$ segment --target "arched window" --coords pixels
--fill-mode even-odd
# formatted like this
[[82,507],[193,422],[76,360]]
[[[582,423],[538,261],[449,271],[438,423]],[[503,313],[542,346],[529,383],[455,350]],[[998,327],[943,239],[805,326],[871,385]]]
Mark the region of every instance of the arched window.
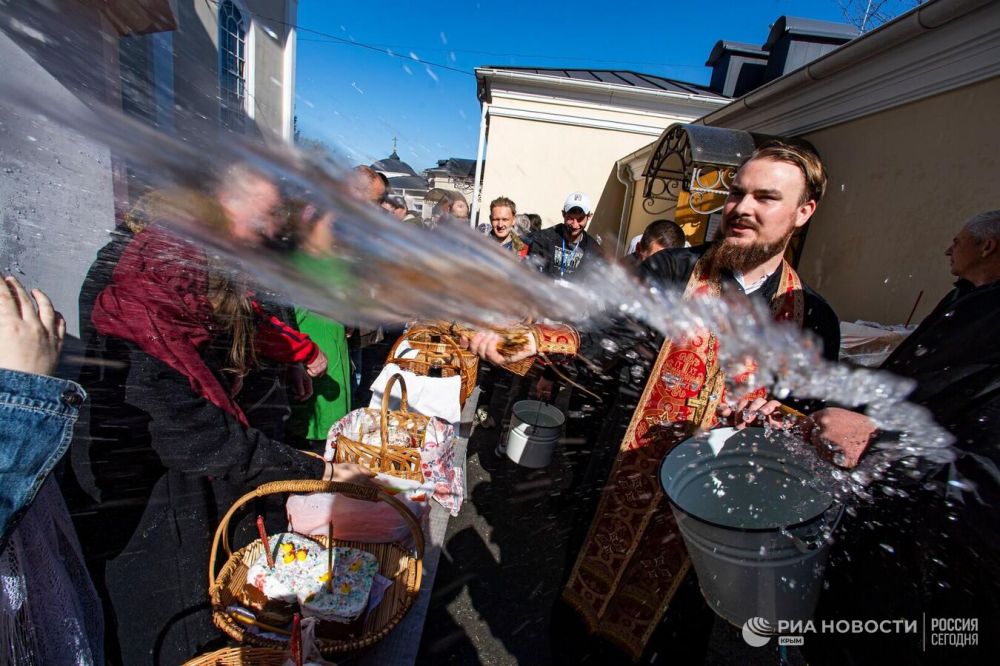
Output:
[[249,20],[232,0],[223,0],[219,5],[219,37],[220,121],[222,125],[232,130],[243,133],[247,114],[248,82],[248,34]]

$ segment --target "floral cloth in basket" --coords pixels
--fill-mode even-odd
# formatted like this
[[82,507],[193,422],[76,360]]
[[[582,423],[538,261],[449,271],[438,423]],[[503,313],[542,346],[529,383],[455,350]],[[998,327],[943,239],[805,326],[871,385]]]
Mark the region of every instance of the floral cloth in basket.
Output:
[[[461,463],[455,459],[455,428],[437,417],[429,417],[428,423],[421,436],[412,419],[393,411],[388,418],[388,438],[390,446],[419,447],[425,489],[454,516],[458,516],[464,497],[464,481]],[[374,446],[380,446],[380,415],[377,409],[358,409],[350,412],[332,426],[328,434],[325,459],[333,461],[336,450],[338,435]]]

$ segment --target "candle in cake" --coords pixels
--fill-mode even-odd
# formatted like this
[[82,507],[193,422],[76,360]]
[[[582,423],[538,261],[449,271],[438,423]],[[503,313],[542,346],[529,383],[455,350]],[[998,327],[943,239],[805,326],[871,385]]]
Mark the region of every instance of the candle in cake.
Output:
[[328,538],[327,577],[326,584],[328,593],[332,593],[333,585],[333,577],[332,573],[333,565],[333,550],[334,546],[333,537],[333,524],[331,521],[328,525]]
[[290,645],[290,649],[295,666],[303,666],[302,642],[301,627],[301,617],[299,613],[295,613],[293,616],[292,631]]
[[272,569],[274,568],[274,560],[271,551],[264,523],[264,520],[262,516],[258,515],[257,520],[257,525],[262,544],[264,549],[268,567]]

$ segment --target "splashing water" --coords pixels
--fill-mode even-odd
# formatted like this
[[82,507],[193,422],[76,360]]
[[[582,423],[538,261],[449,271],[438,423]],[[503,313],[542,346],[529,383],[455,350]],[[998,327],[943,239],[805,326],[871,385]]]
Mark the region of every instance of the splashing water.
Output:
[[[84,68],[91,55],[81,46],[73,47],[74,30],[62,35],[39,33],[40,22],[25,16],[3,20],[4,38],[25,62],[30,57],[60,80],[79,79],[77,94],[85,103],[67,103],[58,86],[40,84],[33,76],[5,75],[0,81],[4,118],[17,117],[19,126],[39,126],[47,136],[54,127],[78,133],[85,144],[97,143],[144,174],[151,187],[213,194],[234,178],[255,178],[280,189],[284,195],[315,206],[331,240],[320,250],[324,259],[337,263],[337,279],[299,270],[284,251],[261,239],[238,241],[236,230],[176,211],[159,219],[292,302],[351,324],[372,325],[421,317],[457,320],[479,325],[534,319],[568,322],[586,330],[599,330],[612,317],[633,318],[668,338],[684,338],[691,330],[710,329],[719,337],[721,367],[732,377],[752,357],[758,365],[753,381],[727,387],[731,405],[754,383],[769,387],[774,396],[822,399],[850,407],[866,406],[866,412],[880,429],[900,434],[881,442],[850,475],[821,461],[816,464],[839,497],[870,497],[867,487],[893,469],[916,473],[915,459],[941,464],[952,461],[951,438],[923,408],[904,401],[914,383],[881,372],[836,365],[823,360],[819,342],[791,325],[774,322],[765,305],[754,299],[700,299],[686,302],[677,290],[641,287],[627,269],[614,265],[577,283],[556,282],[511,260],[510,255],[469,228],[453,227],[429,234],[356,200],[345,165],[286,146],[266,147],[221,131],[170,134],[113,109],[98,99],[104,84]],[[56,271],[72,240],[64,237],[47,244],[44,270]],[[44,226],[27,214],[16,220],[13,234],[30,233]],[[626,345],[608,338],[601,344],[609,353]],[[50,184],[54,192],[61,189],[57,168]],[[645,368],[637,365],[632,369],[642,376]]]

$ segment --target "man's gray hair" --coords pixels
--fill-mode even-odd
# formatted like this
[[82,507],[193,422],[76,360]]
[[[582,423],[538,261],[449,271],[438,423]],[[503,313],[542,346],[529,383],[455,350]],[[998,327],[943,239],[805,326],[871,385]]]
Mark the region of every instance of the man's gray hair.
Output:
[[532,230],[530,218],[525,214],[518,214],[515,216],[514,225],[515,233],[522,239],[530,235]]
[[988,211],[975,215],[966,222],[965,227],[973,237],[980,241],[991,239],[991,238],[1000,240],[1000,209]]

